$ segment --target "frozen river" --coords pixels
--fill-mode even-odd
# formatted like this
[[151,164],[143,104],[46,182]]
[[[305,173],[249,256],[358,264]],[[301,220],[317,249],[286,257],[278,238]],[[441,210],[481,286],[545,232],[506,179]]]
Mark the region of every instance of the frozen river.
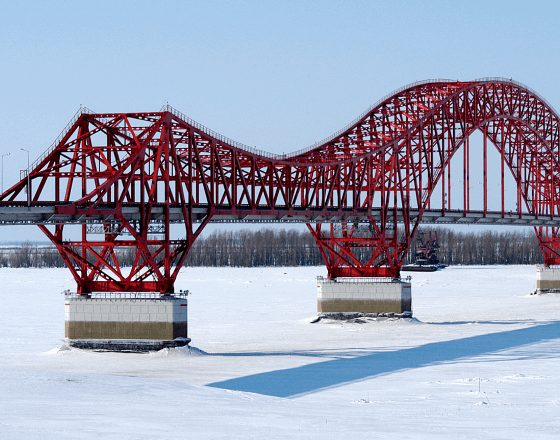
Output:
[[184,268],[177,281],[176,289],[189,289],[189,333],[192,350],[174,349],[148,354],[100,353],[72,349],[60,351],[64,330],[63,289],[75,289],[69,271],[62,269],[0,269],[0,439],[120,438],[244,438],[407,438],[560,439],[560,295],[529,295],[537,287],[535,266],[453,266],[437,273],[412,273],[413,319],[359,323],[325,321],[309,323],[316,310],[316,275],[326,276],[326,268]]

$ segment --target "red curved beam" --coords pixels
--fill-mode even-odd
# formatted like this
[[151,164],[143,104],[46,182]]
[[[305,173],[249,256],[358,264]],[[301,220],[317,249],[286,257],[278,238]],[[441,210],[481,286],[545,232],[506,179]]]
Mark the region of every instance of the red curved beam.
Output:
[[[449,161],[458,150],[468,151],[468,137],[478,129],[500,152],[502,172],[508,167],[517,184],[517,216],[559,217],[560,118],[547,102],[530,89],[512,80],[488,79],[466,82],[437,80],[410,85],[381,100],[348,126],[316,146],[288,155],[273,155],[246,147],[203,127],[168,106],[156,113],[98,114],[80,113],[49,152],[36,162],[29,172],[31,206],[56,206],[50,221],[61,223],[48,230],[48,219],[41,220],[43,230],[60,250],[78,282],[81,293],[96,290],[150,290],[170,292],[179,269],[192,243],[208,221],[233,221],[267,219],[308,222],[325,259],[330,276],[397,276],[417,226],[428,208],[438,181],[449,185]],[[546,264],[560,264],[560,240],[558,227],[536,227]],[[91,241],[86,224],[82,226],[82,241],[63,241],[63,221],[101,223],[104,240]],[[118,247],[136,247],[135,262],[130,274],[123,275],[114,249]],[[3,204],[25,204],[26,177],[2,195]],[[174,220],[185,224],[185,240],[169,240],[169,226]],[[468,164],[465,168],[464,213],[469,213]],[[324,231],[320,222],[344,222],[343,228]],[[403,221],[404,229],[397,232],[396,221]],[[442,195],[442,216],[448,208]],[[356,225],[361,222],[370,225],[365,231]],[[482,216],[489,214],[485,202]]]

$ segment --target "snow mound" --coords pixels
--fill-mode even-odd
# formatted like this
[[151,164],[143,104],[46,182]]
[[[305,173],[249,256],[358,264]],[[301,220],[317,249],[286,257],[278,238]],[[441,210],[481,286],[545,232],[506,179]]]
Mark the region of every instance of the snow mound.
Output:
[[152,351],[148,352],[148,356],[153,358],[157,358],[179,356],[197,356],[204,355],[207,353],[195,347],[191,347],[187,345],[188,346],[166,348],[156,351]]
[[169,350],[182,355],[193,356],[199,356],[206,355],[208,354],[204,351],[195,347],[190,346],[186,345],[188,346],[173,348]]
[[362,404],[367,404],[374,403],[369,400],[364,399],[360,399],[351,403]]
[[43,353],[42,354],[47,356],[52,355],[65,354],[68,352],[74,350],[66,343],[65,342],[62,346],[54,348]]
[[58,352],[62,350],[59,347],[55,348],[54,348],[43,353],[45,355],[54,355],[58,353]]
[[516,375],[509,376],[505,376],[504,379],[528,379],[545,379],[549,377],[545,376],[530,376],[522,374],[514,374]]

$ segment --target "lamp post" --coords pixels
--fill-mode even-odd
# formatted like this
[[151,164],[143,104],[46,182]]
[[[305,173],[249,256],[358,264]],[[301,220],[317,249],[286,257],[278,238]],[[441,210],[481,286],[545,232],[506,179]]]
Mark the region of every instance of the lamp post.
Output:
[[29,162],[30,154],[28,150],[21,148],[19,150],[27,152],[27,202],[28,208],[30,205],[30,200],[31,194],[30,181],[29,166]]
[[1,161],[2,165],[2,169],[1,167],[2,172],[1,183],[1,188],[0,195],[3,194],[3,169],[4,157],[10,155],[9,151],[8,153],[2,155]]

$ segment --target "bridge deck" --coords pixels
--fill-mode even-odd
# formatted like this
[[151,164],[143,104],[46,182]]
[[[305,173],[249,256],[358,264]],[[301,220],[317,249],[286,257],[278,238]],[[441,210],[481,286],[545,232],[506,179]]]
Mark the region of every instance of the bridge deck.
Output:
[[[216,209],[210,222],[226,222],[264,223],[277,222],[310,223],[321,222],[332,223],[349,222],[368,223],[367,211],[345,210],[284,210],[278,209],[266,212],[249,210],[245,211],[238,209]],[[512,213],[472,211],[452,210],[425,210],[422,215],[421,222],[429,224],[464,224],[497,225],[540,226],[560,227],[560,216],[538,216],[527,213]],[[43,206],[0,206],[0,225],[41,224],[45,225],[60,224],[99,224],[117,222],[115,215],[110,209],[103,210],[102,214],[96,215],[71,215],[57,213],[56,206],[41,205]],[[141,216],[140,206],[123,206],[122,215],[129,221],[140,220]],[[184,223],[183,209],[179,206],[170,207],[169,216],[169,223]],[[151,223],[164,223],[164,206],[154,206],[151,212]],[[195,222],[200,222],[205,218],[208,212],[208,207],[198,207],[192,209],[192,217]],[[381,209],[373,209],[372,214],[373,220],[381,222]],[[415,222],[419,215],[419,210],[410,210],[410,221]],[[393,212],[389,210],[387,221],[392,224],[394,220]],[[397,223],[403,222],[403,215],[401,211],[397,215]]]

